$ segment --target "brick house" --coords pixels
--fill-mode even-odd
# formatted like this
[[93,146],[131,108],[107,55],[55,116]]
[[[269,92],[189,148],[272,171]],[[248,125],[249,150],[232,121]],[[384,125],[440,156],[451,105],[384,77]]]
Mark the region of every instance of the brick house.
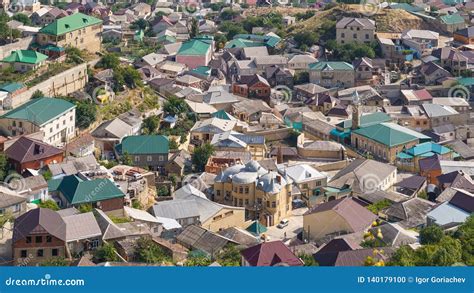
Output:
[[264,100],[268,100],[271,93],[271,89],[270,85],[266,79],[256,73],[255,75],[245,76],[240,76],[237,82],[233,83],[232,90],[233,94],[249,98],[259,98]]

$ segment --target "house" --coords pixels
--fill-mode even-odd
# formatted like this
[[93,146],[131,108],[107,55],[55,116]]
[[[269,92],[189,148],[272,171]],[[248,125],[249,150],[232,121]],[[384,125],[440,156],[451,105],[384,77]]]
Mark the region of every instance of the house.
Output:
[[0,215],[10,215],[16,218],[21,215],[27,211],[27,199],[19,194],[17,190],[13,190],[6,186],[0,186]]
[[406,230],[402,227],[395,223],[389,223],[387,222],[372,228],[368,231],[370,234],[375,236],[380,235],[384,236],[380,240],[380,244],[388,247],[399,247],[404,245],[408,245],[416,243],[419,241],[417,237],[414,236],[417,235]]
[[23,73],[29,71],[35,70],[39,68],[45,64],[48,56],[38,52],[31,50],[18,50],[13,52],[9,55],[0,61],[7,66],[11,66],[15,71]]
[[269,67],[275,67],[286,68],[287,66],[288,61],[287,57],[283,56],[274,55],[271,55],[267,56],[258,56],[253,59],[256,68],[257,74],[264,74]]
[[309,65],[310,68],[309,71],[310,82],[324,87],[330,88],[335,87],[346,88],[353,87],[355,83],[355,73],[354,68],[351,64],[344,62],[325,62],[321,61]]
[[20,196],[26,199],[28,203],[33,203],[37,204],[48,199],[48,185],[46,181],[42,175],[38,175],[34,176],[30,176],[22,179],[22,184],[18,190]]
[[91,134],[95,141],[95,144],[102,154],[113,153],[115,150],[115,146],[121,142],[124,137],[133,134],[133,127],[128,124],[120,119],[116,118],[116,119],[106,121],[99,125]]
[[68,154],[65,155],[71,155],[75,157],[83,157],[94,154],[95,148],[95,141],[93,137],[89,133],[85,133],[78,137],[68,144],[67,149]]
[[426,177],[429,184],[433,184],[436,185],[438,184],[437,178],[442,174],[442,169],[440,164],[440,160],[436,154],[433,154],[432,156],[424,158],[419,159],[418,163],[419,165],[419,171],[420,175]]
[[110,179],[102,178],[89,179],[80,174],[78,175],[71,175],[56,179],[52,179],[48,181],[49,192],[53,195],[53,198],[57,201],[59,206],[63,208],[76,207],[85,204],[90,204],[94,207],[100,208],[103,212],[119,215],[123,215],[123,208],[125,200],[125,195]]
[[270,108],[266,102],[259,100],[253,100],[247,99],[240,102],[236,103],[232,105],[232,114],[240,120],[248,123],[254,121],[259,121],[264,113],[271,113],[273,108]]
[[191,135],[191,139],[199,143],[204,142],[210,142],[213,138],[214,135],[222,133],[228,131],[233,130],[236,124],[236,121],[230,120],[226,120],[213,117],[202,121],[197,121],[190,131]]
[[439,33],[428,30],[408,29],[403,31],[401,37],[402,40],[405,45],[413,49],[417,49],[426,48],[426,49],[437,48],[439,44]]
[[366,231],[371,225],[373,221],[377,219],[377,216],[358,203],[355,199],[349,197],[331,201],[317,205],[309,209],[303,216],[303,224],[304,234],[307,239],[316,240],[324,238],[328,238],[341,235]]
[[68,16],[68,13],[65,11],[56,7],[54,7],[50,9],[45,13],[40,16],[39,15],[39,20],[37,24],[40,26],[44,26],[49,24],[53,22],[57,19],[62,18]]
[[149,4],[145,3],[137,3],[130,9],[136,17],[141,18],[147,18],[151,13],[151,7]]
[[450,33],[454,33],[456,31],[464,29],[467,27],[465,20],[459,13],[452,13],[454,14],[449,14],[440,16],[439,19],[441,26],[444,30]]
[[293,76],[289,70],[288,69],[284,69],[278,66],[274,65],[271,66],[266,68],[265,71],[265,77],[271,87],[280,86],[293,87]]
[[249,151],[252,155],[252,159],[256,160],[260,160],[265,158],[266,153],[265,136],[243,134],[231,130],[214,135],[210,143],[216,150],[223,151],[237,151],[242,152]]
[[294,200],[300,199],[306,202],[307,206],[313,206],[314,204],[318,204],[324,201],[324,188],[327,183],[327,176],[307,164],[299,164],[297,165],[289,166],[279,171],[283,174],[293,180],[293,182],[301,193],[301,196],[294,196],[293,199]]
[[288,69],[294,70],[297,72],[305,72],[309,71],[309,65],[318,61],[317,59],[310,55],[295,55],[289,59],[288,64]]
[[130,156],[132,166],[146,167],[152,170],[162,171],[168,161],[169,147],[169,141],[167,137],[160,135],[139,135],[135,136],[128,136],[122,139],[121,143],[115,147],[119,156]]
[[433,62],[429,62],[427,63],[422,65],[420,69],[420,73],[423,77],[424,79],[424,83],[427,85],[432,85],[441,84],[443,80],[447,78],[452,77],[451,73],[439,65]]
[[[355,196],[361,194],[374,192],[380,190],[384,191],[389,189],[397,181],[397,167],[369,159],[355,159],[346,167],[341,170],[329,180],[325,189],[328,200],[329,201],[351,194]],[[375,173],[374,170],[378,170]]]
[[5,135],[14,136],[34,133],[40,131],[44,133],[43,141],[55,145],[60,145],[72,139],[75,135],[76,109],[75,105],[63,99],[47,98],[44,97],[31,100],[24,104],[0,116],[0,129]]
[[465,45],[470,45],[474,44],[474,26],[472,26],[458,30],[453,33],[454,41]]
[[278,173],[269,171],[260,166],[256,161],[251,161],[244,165],[238,164],[227,168],[216,177],[214,181],[214,200],[222,204],[231,205],[238,207],[245,207],[246,213],[246,219],[257,219],[265,225],[270,226],[275,225],[288,215],[291,210],[291,183]]
[[371,20],[367,18],[355,18],[345,17],[336,23],[336,39],[339,44],[351,43],[352,42],[369,43],[375,40],[375,32],[376,28],[375,21]]
[[14,169],[21,174],[27,170],[27,169],[36,170],[40,169],[52,163],[59,163],[63,161],[64,156],[64,152],[63,150],[50,145],[38,140],[29,138],[25,136],[22,136],[11,145],[5,152],[6,157]]
[[69,209],[58,211],[62,218],[66,227],[66,237],[67,251],[73,256],[82,254],[88,251],[93,251],[102,245],[102,233],[94,215],[92,212],[80,213],[77,209],[71,208],[75,211],[70,214],[66,212]]
[[[295,93],[298,100],[306,101],[308,99],[311,101],[316,100],[321,96],[329,96],[328,91],[329,93],[329,89],[327,89],[316,84],[312,83],[307,83],[305,84],[295,85],[294,88]],[[333,107],[336,104],[332,102],[331,103]]]
[[168,17],[163,15],[162,17],[156,18],[155,19],[152,24],[152,29],[154,33],[159,33],[170,28],[174,25]]
[[427,181],[425,177],[416,175],[415,175],[408,177],[399,182],[394,185],[397,192],[401,194],[403,194],[409,197],[417,196],[419,194],[425,191],[427,186]]
[[466,70],[470,68],[472,63],[474,63],[472,56],[467,52],[460,51],[449,46],[447,47],[442,47],[432,51],[432,56],[436,57],[439,61],[441,66],[450,70],[454,75],[455,73],[459,74],[459,71]]
[[76,13],[56,20],[40,29],[35,41],[40,45],[44,45],[51,44],[60,47],[66,47],[71,46],[87,50],[92,53],[97,52],[101,50],[102,32],[102,20],[91,16],[80,13]]
[[263,266],[303,266],[304,264],[302,260],[298,257],[281,241],[273,241],[269,242],[264,242],[254,246],[248,248],[241,251],[242,259],[242,266],[262,267]]
[[185,171],[190,171],[192,166],[191,160],[191,156],[187,151],[183,150],[180,150],[174,153],[170,153],[170,157],[166,165],[165,164],[165,169],[167,174],[172,174],[176,175],[180,177],[183,176]]
[[473,202],[474,196],[466,191],[456,191],[455,195],[448,201],[444,202],[437,206],[427,213],[427,225],[437,225],[444,229],[451,229],[460,225],[466,221],[472,213],[474,211],[473,206]]
[[66,226],[63,220],[59,214],[52,210],[44,208],[38,208],[30,211],[17,218],[14,223],[12,242],[12,252],[14,264],[19,265],[23,264],[32,265],[38,264],[42,261],[56,257],[70,257],[66,249]]
[[243,75],[239,77],[237,81],[232,84],[232,93],[236,95],[248,98],[258,98],[264,100],[268,100],[270,96],[271,92],[271,87],[267,80],[260,75],[256,74],[251,75]]
[[430,210],[436,205],[429,201],[417,197],[398,203],[396,203],[387,208],[384,213],[387,217],[388,221],[392,222],[396,222],[401,226],[406,229],[421,228],[425,226],[427,221],[427,215]]
[[183,42],[176,55],[176,62],[186,65],[190,70],[196,68],[200,66],[207,66],[212,57],[213,45],[213,39],[205,38],[196,38],[185,42]]
[[424,104],[421,106],[424,111],[429,119],[429,123],[431,128],[443,125],[451,124],[456,125],[462,125],[466,124],[466,118],[465,114],[461,114],[454,109],[450,106],[443,105],[439,104]]
[[200,251],[212,258],[216,256],[226,245],[231,244],[235,244],[228,239],[216,233],[210,231],[202,227],[195,225],[188,225],[176,238],[176,242],[191,250]]

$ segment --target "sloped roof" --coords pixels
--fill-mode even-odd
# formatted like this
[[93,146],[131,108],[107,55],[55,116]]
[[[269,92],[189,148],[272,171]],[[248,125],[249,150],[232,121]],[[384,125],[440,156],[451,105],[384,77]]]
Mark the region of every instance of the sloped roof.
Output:
[[427,136],[409,129],[399,125],[392,123],[381,123],[378,124],[362,128],[353,131],[353,133],[361,135],[370,139],[378,142],[387,146],[395,146],[403,144],[420,139],[431,139]]
[[338,71],[353,71],[354,67],[350,64],[346,62],[337,61],[325,62],[321,61],[319,62],[313,63],[309,65],[310,69],[310,70],[319,71],[335,70]]
[[80,13],[75,13],[73,14],[56,20],[50,24],[42,28],[39,32],[45,34],[58,36],[80,29],[93,25],[102,24],[102,20],[91,16]]
[[66,241],[75,241],[101,236],[102,233],[98,224],[92,212],[87,212],[63,217],[63,219],[66,224]]
[[121,154],[127,153],[131,155],[142,155],[161,154],[165,154],[169,152],[169,142],[168,138],[162,135],[139,135],[135,136],[128,136],[122,139],[121,144],[117,145],[117,149]]
[[22,136],[9,147],[5,152],[8,158],[17,162],[22,163],[35,161],[61,154],[63,153],[63,150],[47,144],[41,141]]
[[45,231],[63,241],[66,241],[66,225],[65,223],[59,214],[52,210],[44,208],[37,208],[30,211],[26,213],[15,219],[13,233],[13,244],[19,240],[23,239],[33,231]]
[[304,266],[303,262],[281,241],[274,241],[270,242],[265,242],[241,251],[241,254],[246,261],[252,266],[272,266],[285,264],[289,266]]
[[1,61],[4,62],[10,63],[15,62],[33,64],[37,64],[47,59],[49,57],[41,53],[31,50],[18,50],[13,52],[8,56],[6,57]]
[[76,107],[75,105],[65,100],[61,99],[49,98],[44,97],[40,98],[33,99],[22,105],[8,112],[0,117],[1,118],[5,118],[21,120],[26,120],[31,122],[39,126],[43,125]]
[[183,43],[179,49],[177,55],[194,56],[199,56],[207,54],[211,47],[210,43],[208,42],[197,39],[193,39]]

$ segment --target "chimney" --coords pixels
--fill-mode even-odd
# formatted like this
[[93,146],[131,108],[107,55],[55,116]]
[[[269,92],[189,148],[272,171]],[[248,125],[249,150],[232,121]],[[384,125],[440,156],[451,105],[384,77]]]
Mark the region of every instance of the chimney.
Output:
[[276,175],[276,180],[280,185],[281,183],[281,176],[280,175]]

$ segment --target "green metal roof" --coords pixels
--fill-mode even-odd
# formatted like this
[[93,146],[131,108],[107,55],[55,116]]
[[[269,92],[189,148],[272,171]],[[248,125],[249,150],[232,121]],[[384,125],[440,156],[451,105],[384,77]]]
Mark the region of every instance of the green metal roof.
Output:
[[[365,115],[361,115],[360,120],[360,127],[367,127],[372,125],[391,121],[391,119],[389,115],[385,113],[381,112],[376,112],[374,113],[367,114]],[[347,119],[337,124],[337,126],[342,128],[345,129],[350,129],[352,126],[352,121],[351,119]]]
[[[70,204],[76,204],[89,203],[101,201],[125,196],[123,192],[108,179],[100,178],[89,180],[84,180],[75,175],[70,175],[62,178],[56,189],[58,191],[65,197]],[[54,187],[57,183],[52,181],[51,186]],[[50,186],[49,181],[47,186]]]
[[44,97],[42,98],[33,99],[22,105],[8,112],[0,117],[1,118],[5,118],[22,120],[26,120],[31,122],[39,126],[41,126],[54,119],[66,112],[77,106],[65,100],[61,99],[49,98]]
[[230,41],[225,45],[225,48],[239,48],[256,47],[265,46],[265,44],[264,42],[254,41],[243,39],[234,39]]
[[211,114],[212,116],[212,117],[221,119],[226,120],[232,120],[231,117],[233,117],[224,110],[220,110]]
[[192,72],[201,75],[206,76],[210,76],[211,72],[211,68],[208,66],[200,66],[196,68],[190,71]]
[[244,34],[238,34],[233,37],[234,41],[236,39],[251,40],[249,41],[259,42],[264,44],[267,46],[271,47],[275,47],[281,40],[281,38],[277,36],[267,35]]
[[49,57],[41,53],[31,50],[18,50],[13,52],[8,56],[3,59],[2,62],[12,63],[16,62],[32,64],[36,64],[40,63],[44,61]]
[[472,77],[464,77],[466,78],[462,78],[458,79],[458,83],[464,86],[474,86],[474,78]]
[[322,61],[320,62],[313,63],[309,65],[311,71],[312,70],[318,71],[329,70],[337,70],[350,71],[354,70],[354,67],[350,64],[346,62],[337,61],[327,62]]
[[5,84],[1,86],[0,87],[0,91],[4,91],[10,93],[12,93],[16,91],[25,87],[25,85],[21,83],[7,83],[9,84]]
[[431,156],[435,154],[434,153],[442,155],[450,152],[452,151],[448,148],[443,146],[432,142],[425,142],[412,147],[412,148],[405,150],[406,153],[411,155],[414,156],[419,156],[423,155],[427,153],[431,153],[430,157]]
[[255,220],[249,227],[248,226],[246,230],[256,235],[259,235],[266,232],[267,230],[267,228],[261,224],[260,224],[258,220]]
[[69,16],[64,17],[56,20],[50,24],[42,28],[39,32],[45,34],[58,36],[80,29],[93,25],[101,24],[102,20],[91,16],[80,13],[76,13]]
[[211,47],[211,45],[209,42],[198,39],[192,39],[182,44],[177,54],[179,55],[194,56],[199,56],[207,54]]
[[131,155],[138,155],[161,154],[167,154],[169,151],[169,141],[167,137],[162,135],[139,135],[135,136],[128,136],[123,139],[121,144],[117,145],[117,151],[122,154],[127,153]]
[[422,134],[401,126],[393,123],[382,123],[358,129],[352,132],[352,133],[360,135],[382,144],[390,147],[399,145],[421,139],[428,139],[428,137]]
[[440,17],[441,21],[446,24],[450,25],[451,24],[457,24],[464,23],[465,21],[463,17],[458,14],[454,14],[450,15],[444,15]]

